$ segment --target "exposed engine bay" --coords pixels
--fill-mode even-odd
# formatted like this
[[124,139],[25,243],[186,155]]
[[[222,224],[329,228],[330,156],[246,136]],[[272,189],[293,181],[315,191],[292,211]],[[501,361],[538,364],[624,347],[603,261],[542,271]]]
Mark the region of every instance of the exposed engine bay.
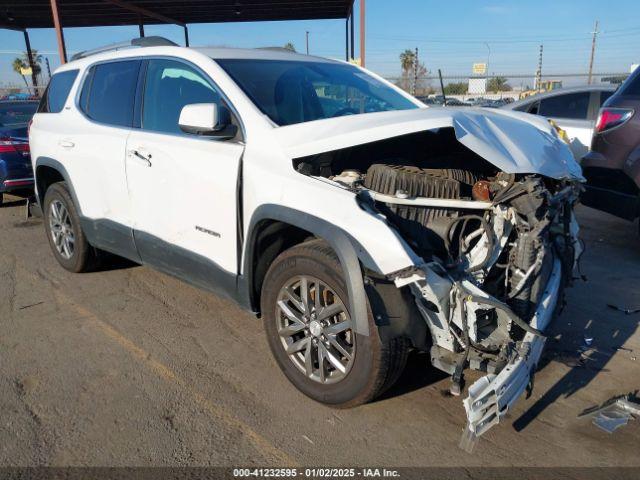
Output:
[[531,391],[534,373],[545,339],[543,331],[562,302],[562,291],[569,282],[582,249],[573,212],[581,187],[578,181],[571,179],[553,179],[534,173],[505,173],[457,141],[452,129],[440,129],[322,154],[297,160],[293,166],[301,173],[329,181],[354,193],[362,208],[383,217],[425,264],[388,275],[397,288],[410,290],[420,316],[429,329],[431,339],[424,343],[434,366],[452,375],[451,394],[460,395],[464,387],[464,370],[470,369],[486,372],[485,376],[469,387],[469,395],[464,402],[469,421],[463,439],[467,444],[496,424],[522,393]]

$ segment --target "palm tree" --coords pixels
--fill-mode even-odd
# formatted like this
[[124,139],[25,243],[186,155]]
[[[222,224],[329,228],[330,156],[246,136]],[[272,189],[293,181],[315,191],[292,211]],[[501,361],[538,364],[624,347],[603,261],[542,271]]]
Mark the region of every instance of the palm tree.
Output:
[[[14,59],[12,63],[12,67],[15,72],[22,76],[24,82],[27,88],[30,87],[25,76],[22,72],[30,67],[29,57],[27,52],[24,52],[21,56]],[[37,76],[41,71],[42,56],[38,54],[37,50],[32,50],[32,58],[33,62],[32,73],[32,81],[35,88],[36,84],[36,80]]]
[[23,72],[27,67],[28,69],[28,64],[25,64],[22,58],[18,57],[13,60],[12,65],[13,70],[20,75],[23,79],[27,88],[29,87],[29,85],[25,76]]
[[289,42],[284,45],[284,49],[288,50],[292,52],[296,52],[296,50],[294,44],[291,42]]
[[411,50],[407,49],[399,55],[399,59],[400,58],[402,73],[407,74],[413,69],[415,60],[415,53]]

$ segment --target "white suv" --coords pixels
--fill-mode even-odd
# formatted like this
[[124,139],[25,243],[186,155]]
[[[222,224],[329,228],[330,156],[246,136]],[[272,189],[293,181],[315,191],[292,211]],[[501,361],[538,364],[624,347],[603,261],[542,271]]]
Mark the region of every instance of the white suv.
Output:
[[92,269],[103,250],[155,268],[232,299],[263,318],[269,345],[281,369],[297,388],[318,401],[337,406],[352,406],[371,400],[393,384],[402,371],[410,349],[429,352],[434,366],[452,374],[452,392],[460,393],[466,368],[488,372],[471,386],[465,402],[469,437],[481,434],[500,419],[529,385],[544,343],[543,334],[580,251],[573,209],[582,176],[569,150],[546,121],[517,113],[478,109],[430,108],[369,71],[346,63],[271,49],[257,50],[182,48],[147,39],[122,48],[85,53],[56,71],[30,128],[30,141],[37,191],[52,252],[63,267],[76,273]]

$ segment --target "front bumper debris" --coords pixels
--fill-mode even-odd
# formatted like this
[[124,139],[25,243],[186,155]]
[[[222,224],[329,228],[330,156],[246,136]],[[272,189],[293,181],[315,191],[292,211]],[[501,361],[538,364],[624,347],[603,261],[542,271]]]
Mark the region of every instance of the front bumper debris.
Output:
[[[502,418],[526,390],[531,381],[545,344],[545,338],[528,332],[522,340],[522,347],[517,356],[496,375],[487,375],[479,379],[469,387],[469,395],[464,401],[464,405],[467,415],[467,424],[461,443],[461,447],[466,450],[470,450],[476,438],[482,435]],[[556,259],[543,296],[530,325],[539,330],[544,331],[552,319],[561,288],[562,274],[562,269],[560,261]]]

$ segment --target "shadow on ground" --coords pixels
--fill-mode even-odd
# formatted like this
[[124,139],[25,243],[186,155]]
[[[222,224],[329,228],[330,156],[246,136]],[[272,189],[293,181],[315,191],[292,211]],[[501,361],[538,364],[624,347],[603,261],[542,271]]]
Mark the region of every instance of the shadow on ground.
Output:
[[608,305],[615,305],[621,308],[640,308],[640,291],[636,288],[619,289],[621,279],[629,285],[638,285],[640,281],[640,245],[635,224],[600,214],[584,207],[579,210],[579,219],[586,248],[582,261],[583,272],[587,278],[586,282],[579,280],[567,291],[567,304],[563,312],[552,325],[539,370],[554,361],[563,363],[572,368],[550,388],[523,414],[512,424],[517,431],[523,430],[550,405],[562,397],[568,398],[608,371],[607,367],[612,357],[639,328],[640,314],[629,315],[613,309]]

